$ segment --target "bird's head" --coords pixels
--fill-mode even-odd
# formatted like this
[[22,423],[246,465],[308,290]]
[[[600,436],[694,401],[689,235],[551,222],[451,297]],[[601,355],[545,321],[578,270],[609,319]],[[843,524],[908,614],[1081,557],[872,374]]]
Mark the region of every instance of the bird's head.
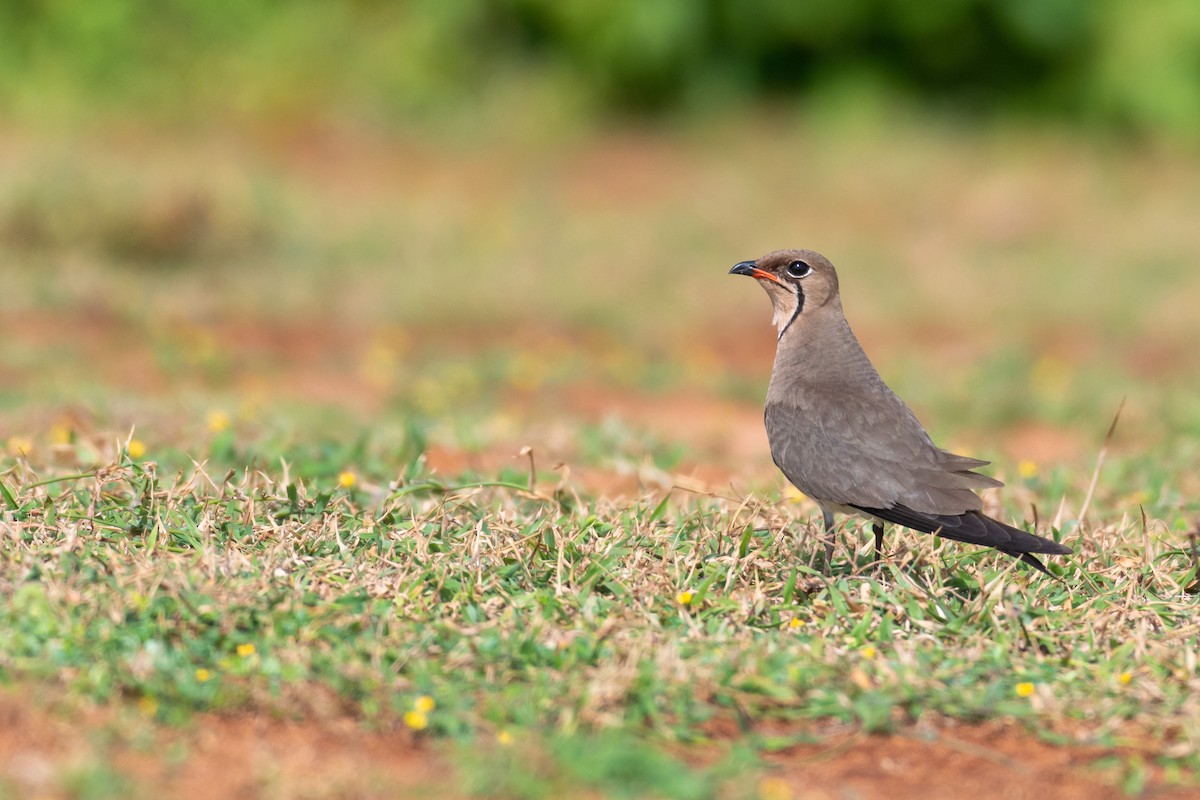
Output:
[[788,249],[772,252],[754,261],[743,261],[733,266],[729,273],[754,277],[767,292],[772,302],[774,311],[773,322],[778,329],[780,338],[798,318],[838,299],[838,279],[833,266],[825,257],[813,251]]

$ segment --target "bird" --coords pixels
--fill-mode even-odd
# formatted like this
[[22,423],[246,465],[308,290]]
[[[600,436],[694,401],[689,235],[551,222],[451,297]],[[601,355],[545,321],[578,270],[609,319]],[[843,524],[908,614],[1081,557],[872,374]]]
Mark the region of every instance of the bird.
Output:
[[830,573],[834,547],[834,513],[854,514],[872,519],[876,561],[880,561],[885,522],[956,541],[995,548],[1048,575],[1052,575],[1036,555],[1068,555],[1072,549],[984,515],[978,490],[1002,486],[1003,482],[975,471],[989,462],[949,452],[936,445],[912,411],[883,381],[861,346],[843,313],[836,270],[829,260],[813,250],[785,249],[733,265],[730,274],[754,277],[770,296],[777,335],[776,352],[766,397],[764,419],[772,460],[787,479],[821,508],[825,537],[825,573]]

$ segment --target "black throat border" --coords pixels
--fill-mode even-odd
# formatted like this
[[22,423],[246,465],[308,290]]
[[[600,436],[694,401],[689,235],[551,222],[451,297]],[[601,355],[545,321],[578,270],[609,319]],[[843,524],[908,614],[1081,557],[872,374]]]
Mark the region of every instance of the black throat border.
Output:
[[780,340],[800,314],[805,304],[805,294],[799,284],[794,284],[797,299],[796,308],[786,324],[781,330],[776,340]]

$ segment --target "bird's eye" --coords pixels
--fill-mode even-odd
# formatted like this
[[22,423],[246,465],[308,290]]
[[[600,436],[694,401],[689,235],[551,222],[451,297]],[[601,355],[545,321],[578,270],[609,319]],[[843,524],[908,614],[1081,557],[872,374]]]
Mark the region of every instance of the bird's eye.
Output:
[[790,277],[797,278],[804,278],[812,272],[812,268],[809,264],[802,260],[793,260],[787,267],[787,272]]

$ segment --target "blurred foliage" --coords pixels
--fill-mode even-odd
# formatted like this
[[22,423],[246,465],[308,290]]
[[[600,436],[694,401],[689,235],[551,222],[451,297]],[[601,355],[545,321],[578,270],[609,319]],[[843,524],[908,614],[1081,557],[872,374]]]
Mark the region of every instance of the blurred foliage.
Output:
[[425,113],[486,103],[506,78],[520,86],[549,85],[552,102],[642,114],[862,86],[974,111],[1035,113],[1124,129],[1191,136],[1200,128],[1200,5],[1190,0],[857,0],[580,0],[565,3],[554,0],[423,0],[332,3],[303,0],[182,2],[178,0],[93,0],[87,3],[6,0],[0,8],[0,104],[26,116],[87,113],[148,114],[171,120],[210,115],[273,119],[307,115],[351,113],[392,122]]
[[135,264],[169,264],[204,258],[227,258],[260,252],[278,240],[278,203],[259,185],[217,174],[165,176],[128,172],[117,175],[92,167],[87,169],[72,161],[59,161],[44,165],[27,165],[8,182],[0,182],[0,244],[23,254],[39,250],[90,252],[119,262]]

